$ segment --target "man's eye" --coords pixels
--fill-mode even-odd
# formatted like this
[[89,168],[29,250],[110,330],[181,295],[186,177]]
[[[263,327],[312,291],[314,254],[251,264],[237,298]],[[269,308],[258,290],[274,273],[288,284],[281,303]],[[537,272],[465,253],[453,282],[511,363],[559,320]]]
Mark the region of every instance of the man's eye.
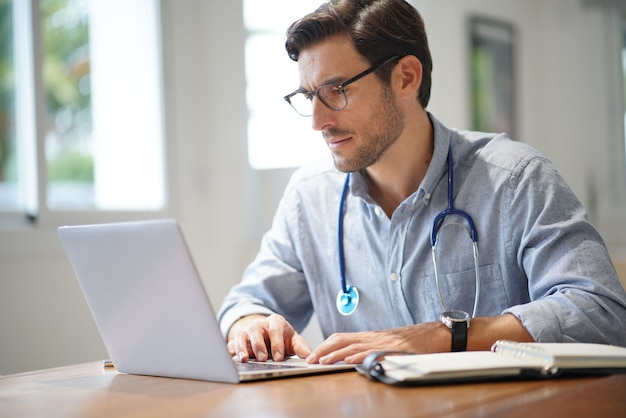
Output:
[[332,87],[330,90],[332,95],[339,96],[341,96],[343,93],[343,89],[339,87]]

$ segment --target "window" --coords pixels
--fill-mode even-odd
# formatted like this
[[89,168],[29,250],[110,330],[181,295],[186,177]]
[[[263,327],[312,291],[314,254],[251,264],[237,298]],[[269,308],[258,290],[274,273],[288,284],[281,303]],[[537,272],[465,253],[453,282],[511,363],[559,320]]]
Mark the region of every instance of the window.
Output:
[[47,202],[51,209],[60,208],[93,206],[94,163],[92,141],[92,114],[90,70],[89,11],[86,2],[62,0],[42,0],[40,4],[41,12],[42,56],[42,75],[45,94],[45,117],[47,121],[44,140],[44,150],[47,178]]
[[87,210],[159,210],[165,206],[165,177],[162,125],[158,1],[152,0],[0,0],[0,212],[24,212],[34,218],[43,212]]
[[[297,64],[288,58],[284,48],[284,33],[292,22],[317,8],[320,4],[320,0],[268,0],[264,1],[252,0],[244,0],[244,22],[248,32],[245,53],[247,89],[248,117],[248,153],[250,165],[256,169],[265,169],[297,166],[313,159],[329,155],[320,133],[311,129],[311,119],[298,116],[283,99],[285,95],[299,87]],[[271,10],[271,20],[266,17]]]
[[[621,29],[622,49],[621,53],[622,73],[622,90],[624,109],[624,147],[626,151],[626,13],[625,11],[622,15],[621,24]],[[624,156],[626,162],[626,152]]]
[[14,80],[15,72],[14,48],[13,11],[12,2],[8,0],[0,0],[0,209],[15,209],[19,200],[17,184],[17,160],[15,127],[16,123],[15,84]]

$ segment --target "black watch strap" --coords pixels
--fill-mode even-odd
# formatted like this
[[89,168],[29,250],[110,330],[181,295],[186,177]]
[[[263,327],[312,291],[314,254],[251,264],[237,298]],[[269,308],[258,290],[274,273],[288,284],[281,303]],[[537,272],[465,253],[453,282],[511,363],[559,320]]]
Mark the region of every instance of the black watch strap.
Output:
[[444,325],[450,328],[452,340],[451,347],[452,352],[466,351],[467,345],[468,330],[471,318],[468,312],[457,310],[445,311],[440,315],[440,319]]
[[467,345],[467,333],[468,329],[466,321],[452,321],[451,334],[452,338],[451,351],[453,352],[466,351]]

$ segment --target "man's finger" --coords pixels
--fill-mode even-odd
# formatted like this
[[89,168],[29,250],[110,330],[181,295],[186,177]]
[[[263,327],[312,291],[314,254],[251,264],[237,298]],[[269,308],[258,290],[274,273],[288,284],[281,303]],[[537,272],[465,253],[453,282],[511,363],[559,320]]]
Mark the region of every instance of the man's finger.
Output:
[[311,348],[306,342],[304,338],[298,333],[294,333],[294,334],[291,340],[291,344],[293,349],[294,354],[301,358],[307,358],[312,352]]
[[268,359],[268,348],[266,340],[266,331],[265,326],[261,326],[260,321],[255,321],[255,323],[249,327],[247,334],[249,341],[250,346],[255,358],[260,361],[264,361]]
[[283,360],[286,354],[285,351],[285,339],[286,333],[289,333],[290,326],[282,316],[276,315],[271,315],[268,319],[269,327],[268,332],[270,343],[272,358],[277,361]]

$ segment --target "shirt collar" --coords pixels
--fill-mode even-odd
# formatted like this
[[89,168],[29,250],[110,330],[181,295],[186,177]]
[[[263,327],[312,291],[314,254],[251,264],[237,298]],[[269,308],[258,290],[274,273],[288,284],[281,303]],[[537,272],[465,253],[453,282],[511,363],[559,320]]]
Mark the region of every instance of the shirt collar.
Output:
[[424,194],[419,194],[418,197],[422,195],[425,204],[428,204],[435,188],[439,183],[447,168],[447,160],[448,152],[451,142],[451,131],[431,114],[427,113],[433,125],[434,139],[434,150],[432,158],[427,171],[419,189]]

